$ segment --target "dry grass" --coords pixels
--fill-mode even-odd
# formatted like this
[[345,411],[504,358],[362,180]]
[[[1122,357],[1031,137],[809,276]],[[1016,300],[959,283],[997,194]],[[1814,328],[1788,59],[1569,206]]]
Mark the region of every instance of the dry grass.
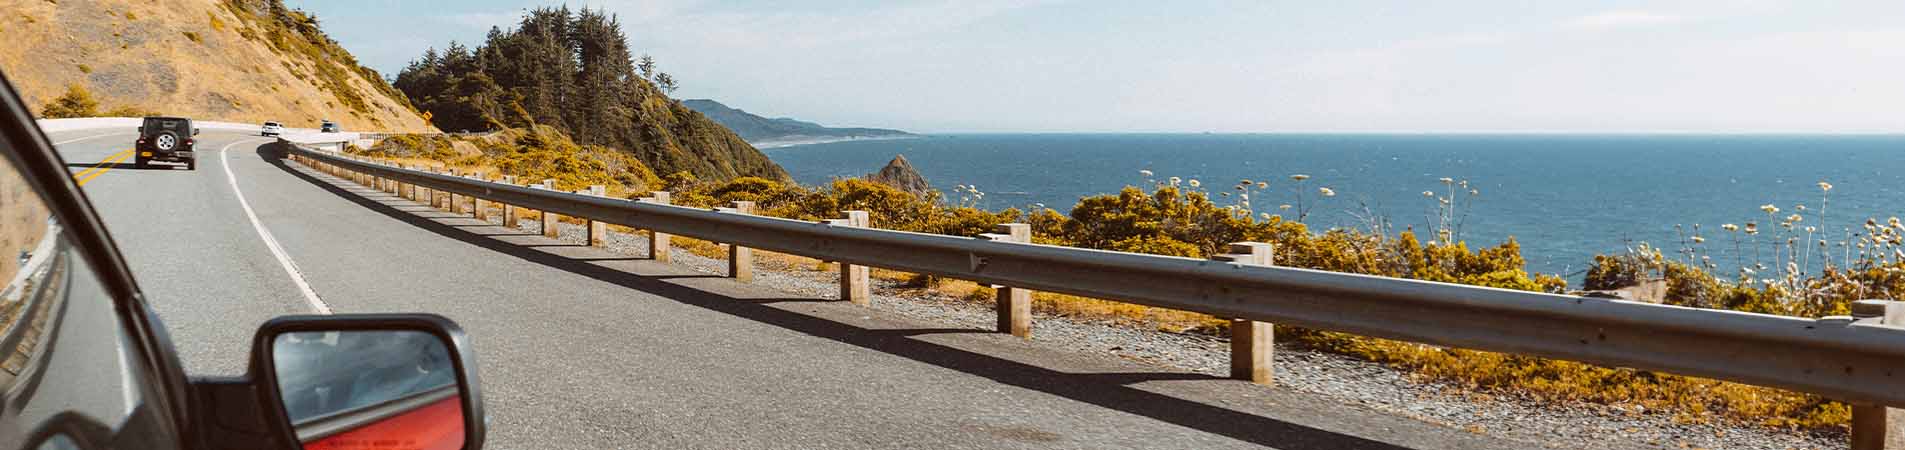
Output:
[[[61,94],[69,84],[81,84],[94,93],[102,104],[134,106],[146,110],[210,120],[245,122],[280,121],[292,126],[315,127],[319,119],[335,119],[351,130],[435,131],[403,101],[395,98],[379,87],[384,84],[335,61],[315,61],[313,55],[281,52],[256,39],[246,39],[245,35],[257,36],[258,25],[219,5],[223,2],[167,2],[161,9],[139,0],[97,0],[89,2],[9,2],[8,19],[0,29],[0,67],[34,110]],[[346,108],[322,106],[338,95],[320,86],[309,73],[320,63],[340,67],[336,72],[365,101],[367,114]],[[237,69],[261,61],[285,61],[261,71]]]

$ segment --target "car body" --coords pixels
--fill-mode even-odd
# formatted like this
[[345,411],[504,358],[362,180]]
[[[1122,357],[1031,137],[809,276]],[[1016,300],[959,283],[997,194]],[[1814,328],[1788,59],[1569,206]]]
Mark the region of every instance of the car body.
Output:
[[341,132],[341,127],[337,124],[328,120],[321,121],[320,132],[331,133]]
[[[0,316],[0,351],[8,362],[0,381],[7,412],[0,415],[0,449],[287,449],[342,448],[387,443],[481,450],[483,439],[482,403],[467,338],[452,321],[430,314],[348,314],[278,317],[257,328],[246,373],[237,376],[189,377],[159,315],[151,308],[125,260],[64,161],[6,79],[0,73],[0,223],[0,255],[20,251],[18,260],[0,257],[0,303],[12,308]],[[171,153],[189,150],[190,120],[158,116],[142,124],[139,151],[156,150],[145,136],[171,135]],[[342,403],[308,403],[314,395],[321,401],[346,400]]]
[[283,128],[280,123],[273,121],[267,121],[262,124],[260,132],[260,136],[278,136],[282,134]]
[[196,167],[195,136],[200,133],[191,119],[178,117],[149,116],[143,118],[138,130],[139,135],[135,143],[135,167],[146,168],[151,161],[183,162],[190,171]]

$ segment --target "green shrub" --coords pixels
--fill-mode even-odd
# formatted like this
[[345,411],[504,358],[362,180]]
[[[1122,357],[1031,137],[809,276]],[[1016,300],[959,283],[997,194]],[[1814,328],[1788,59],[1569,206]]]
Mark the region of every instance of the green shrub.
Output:
[[87,90],[77,84],[69,84],[66,92],[43,107],[40,115],[42,119],[93,117],[98,116],[98,103]]

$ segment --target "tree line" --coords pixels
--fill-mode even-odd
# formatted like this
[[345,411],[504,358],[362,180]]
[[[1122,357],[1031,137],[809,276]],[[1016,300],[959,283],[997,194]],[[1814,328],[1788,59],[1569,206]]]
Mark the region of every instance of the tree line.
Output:
[[742,175],[787,180],[785,172],[731,132],[667,97],[678,86],[674,76],[660,71],[653,57],[634,57],[620,23],[612,14],[586,8],[574,12],[565,7],[540,8],[527,12],[513,31],[493,26],[482,45],[472,48],[453,42],[440,52],[433,48],[402,70],[392,83],[436,126],[446,131],[522,128],[544,125],[564,131],[578,143],[608,146],[627,151],[664,174],[683,170],[705,179],[727,179]]

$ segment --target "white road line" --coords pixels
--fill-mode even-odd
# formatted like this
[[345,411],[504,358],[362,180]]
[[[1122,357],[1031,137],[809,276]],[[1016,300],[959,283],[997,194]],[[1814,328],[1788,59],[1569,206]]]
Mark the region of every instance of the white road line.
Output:
[[229,148],[244,142],[261,141],[260,138],[231,143],[220,149],[219,156],[232,190],[255,230],[299,289],[312,308],[319,314],[332,314],[331,309],[318,296],[302,276],[295,264],[259,219],[248,203],[238,186],[227,157]]
[[122,132],[117,132],[70,139],[53,143],[55,146],[62,145],[69,143],[116,135],[126,134],[129,132],[121,131]]

